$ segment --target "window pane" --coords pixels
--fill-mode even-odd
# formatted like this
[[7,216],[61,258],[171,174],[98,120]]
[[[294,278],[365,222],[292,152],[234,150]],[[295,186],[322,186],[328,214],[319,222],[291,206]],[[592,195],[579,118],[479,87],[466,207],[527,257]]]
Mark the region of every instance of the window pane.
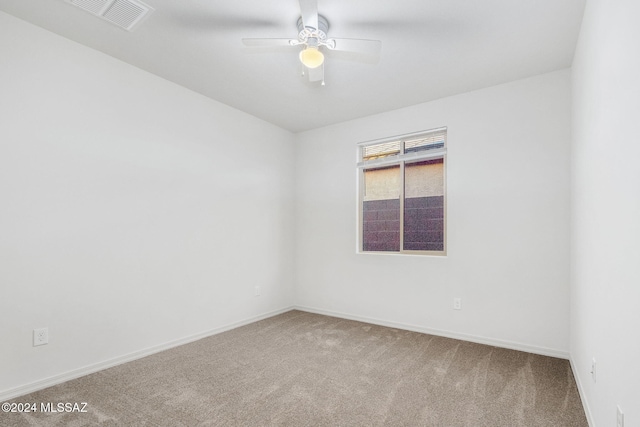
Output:
[[390,156],[397,156],[400,152],[400,141],[392,141],[394,142],[389,142],[372,145],[367,146],[363,147],[362,156],[364,161],[373,160]]
[[436,132],[421,138],[410,140],[405,141],[405,151],[406,153],[436,149],[443,148],[445,143],[445,132]]
[[444,251],[444,165],[443,158],[413,163],[406,163],[405,168],[405,186],[403,250],[411,250]]
[[364,194],[362,210],[363,216],[363,247],[363,251],[400,251],[400,166],[389,167],[364,170]]

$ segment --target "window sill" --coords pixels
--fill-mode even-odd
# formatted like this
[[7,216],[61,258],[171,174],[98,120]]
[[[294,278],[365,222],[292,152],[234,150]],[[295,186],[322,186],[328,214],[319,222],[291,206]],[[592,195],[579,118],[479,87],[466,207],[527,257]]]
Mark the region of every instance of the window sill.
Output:
[[422,253],[416,252],[390,252],[378,251],[374,252],[364,251],[360,251],[356,250],[356,255],[392,256],[402,256],[419,257],[442,258],[447,258],[447,252],[426,252]]

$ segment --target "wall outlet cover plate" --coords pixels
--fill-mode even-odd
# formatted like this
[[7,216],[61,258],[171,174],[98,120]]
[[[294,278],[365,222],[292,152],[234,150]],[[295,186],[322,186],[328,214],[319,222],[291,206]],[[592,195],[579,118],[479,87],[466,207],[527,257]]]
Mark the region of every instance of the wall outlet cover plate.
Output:
[[48,344],[48,328],[38,328],[33,330],[33,346],[38,346]]

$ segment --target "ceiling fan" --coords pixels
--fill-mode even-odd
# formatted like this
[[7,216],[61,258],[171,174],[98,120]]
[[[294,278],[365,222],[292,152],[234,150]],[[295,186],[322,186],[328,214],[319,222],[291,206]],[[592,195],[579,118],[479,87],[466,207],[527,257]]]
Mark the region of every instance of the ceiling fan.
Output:
[[324,87],[324,55],[321,51],[325,49],[336,51],[349,52],[378,57],[381,49],[381,41],[377,40],[333,38],[327,38],[329,23],[326,18],[318,14],[317,0],[299,0],[301,15],[297,22],[298,32],[298,39],[282,38],[247,38],[241,39],[245,46],[254,47],[265,47],[288,46],[295,47],[302,46],[299,55],[300,60],[303,65],[303,74],[307,75],[310,82],[320,82]]

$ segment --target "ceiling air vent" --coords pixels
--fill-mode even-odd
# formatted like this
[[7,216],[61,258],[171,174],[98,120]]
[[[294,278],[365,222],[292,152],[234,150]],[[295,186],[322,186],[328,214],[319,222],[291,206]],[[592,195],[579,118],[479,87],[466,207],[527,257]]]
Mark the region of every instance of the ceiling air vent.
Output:
[[155,9],[137,0],[65,0],[76,6],[116,25],[131,32],[135,26],[146,16]]

